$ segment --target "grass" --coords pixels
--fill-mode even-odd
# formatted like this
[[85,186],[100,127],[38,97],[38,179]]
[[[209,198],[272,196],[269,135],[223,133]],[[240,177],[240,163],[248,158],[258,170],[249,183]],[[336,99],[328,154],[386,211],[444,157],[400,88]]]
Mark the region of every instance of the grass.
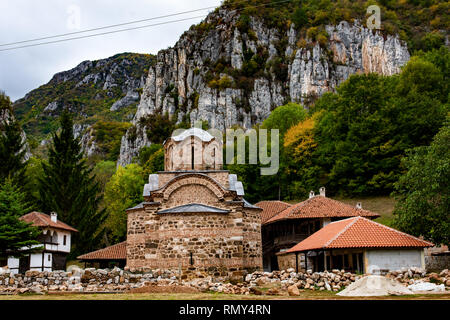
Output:
[[131,293],[103,294],[93,293],[89,294],[71,293],[65,293],[38,295],[34,294],[14,295],[0,295],[0,300],[450,300],[450,292],[435,294],[420,294],[400,296],[370,297],[342,297],[338,296],[334,293],[325,291],[308,291],[300,292],[300,296],[293,297],[285,295],[281,296],[257,295],[240,295],[217,293]]
[[350,205],[355,206],[357,202],[362,202],[362,208],[380,214],[379,218],[375,219],[375,221],[380,223],[386,225],[390,226],[392,222],[393,218],[393,212],[395,205],[395,201],[393,198],[386,196],[374,197],[352,198],[351,199],[345,198],[341,198],[343,199],[336,198],[336,200],[341,201],[345,203]]

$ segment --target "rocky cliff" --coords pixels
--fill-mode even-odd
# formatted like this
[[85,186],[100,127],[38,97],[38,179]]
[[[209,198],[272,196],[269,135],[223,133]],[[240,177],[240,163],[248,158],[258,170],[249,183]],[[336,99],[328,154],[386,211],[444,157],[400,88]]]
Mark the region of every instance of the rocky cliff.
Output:
[[260,18],[250,17],[248,23],[242,28],[240,12],[219,8],[201,23],[183,34],[174,47],[159,52],[154,66],[149,68],[138,107],[133,119],[133,125],[122,139],[118,164],[123,165],[130,163],[141,147],[149,145],[152,139],[146,128],[145,119],[157,113],[167,113],[179,121],[207,120],[211,127],[222,129],[237,125],[247,128],[263,121],[274,108],[289,101],[300,102],[306,105],[325,92],[333,90],[351,74],[376,72],[385,75],[396,74],[409,59],[407,45],[394,35],[388,35],[365,28],[356,21],[351,24],[343,21],[337,25],[326,25],[326,41],[316,41],[299,32],[293,23],[284,31],[266,26]]
[[[83,145],[83,149],[88,156],[98,153],[101,148],[102,141],[96,141],[96,129],[101,129],[98,124],[116,124],[121,128],[121,123],[131,121],[135,113],[143,85],[150,66],[155,63],[155,57],[147,54],[123,53],[108,58],[95,61],[84,61],[73,69],[55,74],[48,83],[30,92],[23,98],[16,101],[13,106],[15,115],[24,124],[24,128],[35,147],[39,144],[45,145],[50,133],[58,127],[58,117],[64,109],[71,111],[74,115],[74,129],[75,135],[80,137]],[[120,145],[120,136],[116,142]],[[123,130],[122,135],[126,132]]]

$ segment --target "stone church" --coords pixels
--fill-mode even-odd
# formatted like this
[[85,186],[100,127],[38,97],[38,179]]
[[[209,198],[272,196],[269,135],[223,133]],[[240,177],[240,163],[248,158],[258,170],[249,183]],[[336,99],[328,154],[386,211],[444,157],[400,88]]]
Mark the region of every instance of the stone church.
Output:
[[144,202],[127,210],[126,268],[133,271],[143,271],[151,269],[167,269],[180,270],[185,274],[200,272],[215,275],[237,275],[262,269],[261,228],[260,208],[250,204],[245,200],[242,182],[237,181],[237,176],[222,169],[223,157],[222,140],[199,128],[191,128],[165,141],[165,171],[149,175],[149,183],[144,186]]

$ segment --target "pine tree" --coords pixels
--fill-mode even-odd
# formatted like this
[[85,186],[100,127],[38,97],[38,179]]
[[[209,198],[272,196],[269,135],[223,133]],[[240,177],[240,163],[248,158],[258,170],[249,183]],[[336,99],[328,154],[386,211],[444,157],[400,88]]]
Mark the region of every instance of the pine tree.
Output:
[[106,217],[105,210],[98,210],[101,199],[99,195],[100,187],[82,155],[79,139],[74,138],[73,131],[73,123],[69,114],[65,110],[60,118],[61,129],[60,133],[53,133],[52,142],[48,150],[48,164],[43,164],[44,175],[39,180],[39,191],[42,204],[45,212],[56,211],[63,221],[76,228],[79,232],[74,238],[74,249],[71,256],[93,250],[102,235],[99,229]]
[[17,189],[9,178],[0,184],[0,257],[14,256],[17,257],[27,254],[38,248],[31,249],[22,249],[25,247],[29,247],[33,245],[37,245],[40,243],[36,239],[40,232],[39,229],[26,222],[19,219],[27,210],[24,193],[22,193]]
[[26,150],[24,146],[24,142],[22,136],[22,131],[20,125],[15,119],[12,112],[11,101],[3,92],[0,92],[0,171],[0,181],[2,181],[9,177],[13,179],[16,184],[21,185],[26,185],[24,180],[26,164],[24,160]]

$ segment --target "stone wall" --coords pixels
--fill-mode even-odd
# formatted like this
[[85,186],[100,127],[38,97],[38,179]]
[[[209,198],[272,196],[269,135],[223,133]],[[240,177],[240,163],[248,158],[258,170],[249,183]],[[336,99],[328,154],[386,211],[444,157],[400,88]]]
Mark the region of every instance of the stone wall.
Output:
[[[245,207],[242,197],[238,197],[235,191],[227,190],[221,183],[205,174],[194,172],[181,175],[171,176],[173,179],[165,183],[163,188],[150,193],[146,198],[143,208],[128,210],[127,261],[128,270],[167,269],[181,269],[183,274],[187,276],[197,271],[217,276],[221,275],[240,274],[262,269],[260,208]],[[162,210],[195,203],[201,204],[228,211],[227,213],[205,212],[165,213],[157,213]],[[228,172],[213,172],[223,180],[227,180]]]
[[[278,266],[280,270],[285,270],[291,268],[296,268],[296,255],[294,254],[286,254],[284,255],[277,255]],[[298,263],[300,263],[300,257],[298,257]]]
[[437,255],[435,256],[425,256],[425,266],[427,271],[434,271],[446,269],[450,269],[450,256],[448,255]]
[[[191,277],[183,278],[178,270],[150,270],[145,273],[133,273],[116,268],[112,269],[74,269],[70,272],[60,271],[49,272],[27,271],[24,275],[18,274],[14,275],[8,270],[0,269],[0,294],[40,293],[53,292],[134,292],[147,292],[145,287],[165,287],[165,292],[179,292],[176,287],[188,287],[203,292],[220,292],[234,294],[300,295],[298,290],[339,291],[346,287],[363,276],[350,273],[339,270],[333,270],[329,272],[301,272],[297,273],[292,269],[270,272],[256,272],[238,277],[218,277],[206,276],[200,272],[193,273]],[[406,286],[420,283],[437,284],[444,289],[450,289],[450,273],[447,269],[439,273],[428,273],[417,268],[389,273],[387,277],[394,279]]]
[[[296,257],[295,253],[291,253],[289,254],[278,254],[277,257],[278,266],[280,270],[286,270],[291,268],[296,270],[297,266],[296,261]],[[305,272],[305,255],[303,254],[298,254],[297,258],[298,262],[298,270],[301,271]],[[313,264],[313,260],[309,257],[308,259],[308,263],[307,265],[308,269],[312,269]]]

